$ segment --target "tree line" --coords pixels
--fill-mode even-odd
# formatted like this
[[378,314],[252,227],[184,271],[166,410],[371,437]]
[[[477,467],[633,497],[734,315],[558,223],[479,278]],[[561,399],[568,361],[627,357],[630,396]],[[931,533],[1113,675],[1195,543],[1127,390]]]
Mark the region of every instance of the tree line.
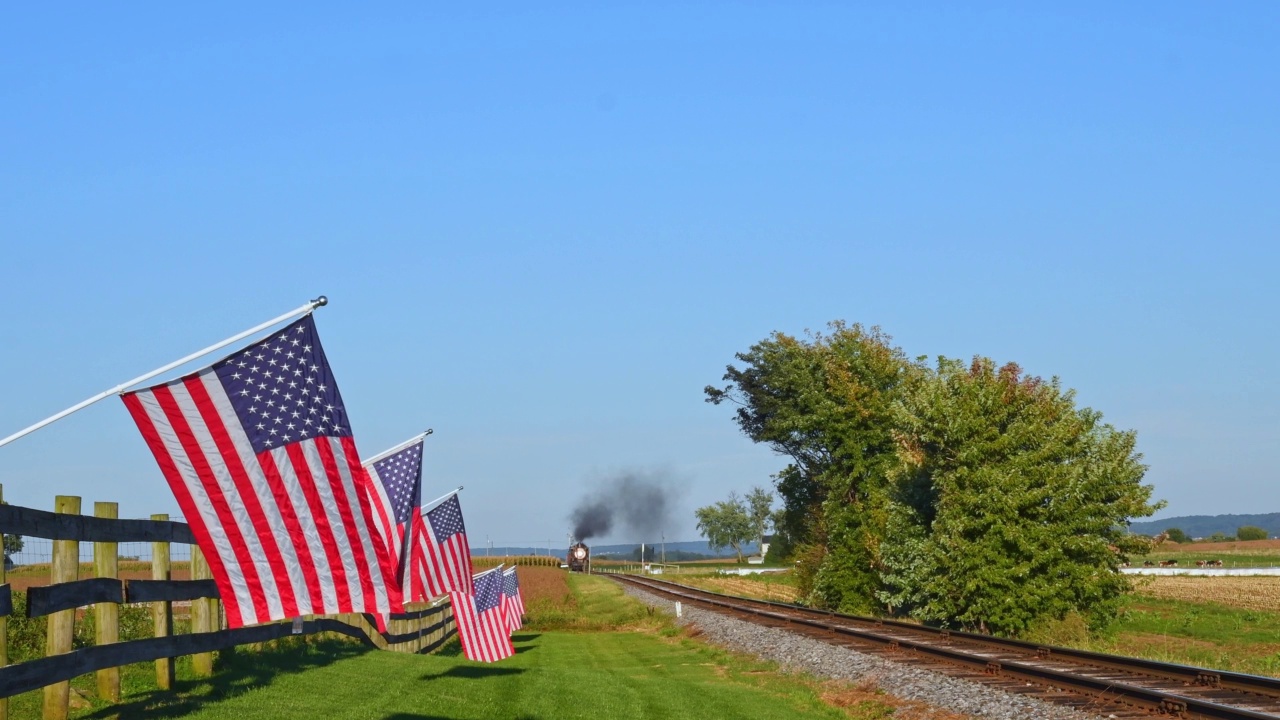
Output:
[[776,332],[736,356],[719,385],[705,387],[707,402],[734,405],[737,425],[751,438],[791,460],[773,479],[783,507],[776,517],[776,549],[795,558],[801,592],[813,603],[847,612],[883,612],[946,626],[1018,634],[1044,621],[1078,613],[1096,627],[1111,618],[1130,583],[1117,569],[1130,555],[1145,552],[1150,543],[1126,531],[1129,520],[1154,514],[1164,503],[1153,503],[1133,430],[1116,430],[1094,409],[1077,407],[1075,393],[1050,380],[1027,374],[1015,363],[998,364],[991,359],[909,358],[879,329],[834,322],[826,332],[797,337]]
[[[1246,525],[1238,528],[1234,536],[1219,532],[1213,533],[1207,537],[1198,539],[1199,541],[1210,542],[1253,541],[1268,539],[1269,534],[1264,528]],[[1164,535],[1173,542],[1181,544],[1196,542],[1198,538],[1193,538],[1181,529],[1177,527],[1171,527],[1164,531]]]

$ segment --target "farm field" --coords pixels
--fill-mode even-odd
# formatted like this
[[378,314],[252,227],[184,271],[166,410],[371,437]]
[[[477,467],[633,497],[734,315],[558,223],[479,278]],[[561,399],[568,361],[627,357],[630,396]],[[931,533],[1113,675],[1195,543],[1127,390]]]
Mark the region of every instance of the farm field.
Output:
[[1280,567],[1280,538],[1255,541],[1239,541],[1215,543],[1188,543],[1180,544],[1169,542],[1163,543],[1153,552],[1147,555],[1136,555],[1131,558],[1131,565],[1139,566],[1148,561],[1156,563],[1167,560],[1177,560],[1180,567],[1194,567],[1197,560],[1221,560],[1224,567]]
[[1136,579],[1134,592],[1127,597],[1117,620],[1102,634],[1089,637],[1081,624],[1072,629],[1068,623],[1027,638],[1035,641],[1117,654],[1247,673],[1280,677],[1280,577],[1207,577],[1165,576]]
[[[874,690],[779,673],[773,665],[709,646],[622,593],[616,585],[604,577],[574,576],[549,568],[521,568],[522,582],[530,615],[525,628],[516,634],[517,656],[492,666],[466,661],[455,641],[436,655],[419,656],[367,650],[363,646],[331,639],[291,639],[254,652],[246,649],[219,657],[219,671],[212,679],[194,679],[181,661],[176,692],[156,691],[150,663],[124,669],[125,703],[111,707],[93,703],[91,675],[74,683],[88,697],[72,716],[78,718],[147,720],[180,717],[200,720],[276,718],[353,718],[380,720],[409,720],[489,718],[743,718],[772,717],[871,720],[876,718],[957,720],[961,719],[888,697]],[[39,718],[39,692],[15,699],[11,718]]]
[[1186,576],[1156,576],[1143,579],[1138,586],[1142,596],[1199,603],[1211,603],[1231,607],[1280,613],[1280,577],[1208,577]]
[[1280,677],[1280,612],[1256,610],[1214,602],[1201,602],[1152,596],[1143,592],[1129,598],[1119,620],[1103,637],[1063,644],[1099,651],[1240,672]]
[[670,579],[679,583],[702,589],[738,596],[783,602],[794,602],[800,597],[790,573],[779,573],[743,576],[695,575],[681,575]]
[[[6,581],[13,590],[25,590],[30,587],[48,585],[50,581],[50,566],[47,562],[29,565],[22,565],[6,572]],[[120,560],[118,578],[123,579],[151,579],[151,565],[149,561]],[[171,579],[176,580],[190,579],[189,561],[173,561],[171,565]],[[78,572],[80,580],[96,577],[93,563],[80,563]]]

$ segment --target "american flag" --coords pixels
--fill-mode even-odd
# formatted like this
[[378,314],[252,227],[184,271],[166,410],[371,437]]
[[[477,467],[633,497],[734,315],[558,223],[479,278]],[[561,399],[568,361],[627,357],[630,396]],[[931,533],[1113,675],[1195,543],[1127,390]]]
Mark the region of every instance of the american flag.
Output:
[[397,576],[405,602],[424,599],[421,582],[413,583],[408,582],[417,575],[406,570],[414,560],[414,548],[421,548],[421,543],[415,543],[408,534],[416,529],[418,535],[421,531],[421,484],[423,449],[423,438],[419,437],[417,441],[364,464],[371,478],[369,486],[375,521],[375,529],[387,548],[393,564],[397,569]]
[[267,338],[204,369],[171,382],[124,394],[123,400],[158,463],[212,570],[231,628],[309,614],[360,612],[385,614],[403,609],[391,559],[377,536],[367,492],[368,476],[363,470],[340,395],[310,314]]
[[503,576],[500,567],[478,575],[474,579],[474,594],[451,592],[450,597],[458,630],[465,656],[473,661],[494,662],[513,655],[515,651],[511,642],[504,615],[503,588]]
[[506,605],[506,616],[508,632],[514,632],[522,627],[522,617],[525,611],[519,585],[516,568],[512,567],[503,572],[503,601]]
[[422,582],[428,597],[435,597],[454,591],[472,593],[471,556],[458,497],[456,493],[425,513],[416,542],[420,543],[422,550],[419,561],[415,561],[413,571],[416,575],[415,582]]

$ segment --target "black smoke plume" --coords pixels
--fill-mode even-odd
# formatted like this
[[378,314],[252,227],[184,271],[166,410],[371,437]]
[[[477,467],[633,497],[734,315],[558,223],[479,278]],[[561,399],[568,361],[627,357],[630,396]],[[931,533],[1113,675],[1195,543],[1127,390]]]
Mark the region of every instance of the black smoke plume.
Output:
[[589,538],[606,536],[617,527],[640,539],[653,538],[659,534],[669,522],[676,495],[672,481],[661,475],[644,475],[633,473],[625,473],[605,480],[594,490],[585,494],[579,504],[570,514],[576,540],[583,541]]

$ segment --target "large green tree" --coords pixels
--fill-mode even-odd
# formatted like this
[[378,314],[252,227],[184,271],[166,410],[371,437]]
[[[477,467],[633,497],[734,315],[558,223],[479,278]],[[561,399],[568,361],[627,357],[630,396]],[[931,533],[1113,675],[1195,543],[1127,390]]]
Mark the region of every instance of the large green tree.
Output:
[[877,596],[893,609],[927,621],[1016,635],[1045,620],[1078,613],[1097,624],[1111,616],[1128,582],[1117,569],[1128,553],[1142,550],[1141,541],[1124,530],[1130,518],[1150,515],[1159,507],[1150,503],[1151,487],[1140,483],[1146,470],[1135,450],[1136,434],[1103,423],[1099,412],[1075,406],[1074,392],[1062,390],[1058,381],[1025,375],[1015,363],[1002,366],[980,357],[969,363],[941,358],[935,372],[902,397],[896,419],[901,463],[894,472],[883,560],[885,588]]
[[735,419],[744,433],[792,460],[774,478],[783,506],[776,529],[795,550],[801,592],[814,603],[849,611],[891,611],[938,623],[1017,634],[1043,620],[1078,612],[1097,624],[1109,617],[1128,583],[1117,567],[1130,555],[1144,550],[1144,540],[1125,531],[1129,520],[1155,512],[1133,432],[1113,429],[1092,409],[1076,407],[1074,394],[1057,383],[1024,374],[1015,364],[1000,366],[982,357],[970,363],[941,359],[935,368],[907,358],[880,329],[833,322],[827,332],[797,338],[777,332],[740,354],[724,375],[725,385],[705,388],[708,402],[737,404]]
[[920,372],[880,329],[836,322],[824,332],[802,338],[776,333],[736,356],[740,364],[727,367],[723,386],[705,388],[707,402],[735,404],[737,424],[747,436],[788,457],[792,462],[774,477],[783,505],[777,529],[794,546],[799,562],[801,589],[819,603],[851,611],[871,611],[879,584],[875,570],[882,528],[885,478],[897,461],[893,430],[893,404],[899,393]]

